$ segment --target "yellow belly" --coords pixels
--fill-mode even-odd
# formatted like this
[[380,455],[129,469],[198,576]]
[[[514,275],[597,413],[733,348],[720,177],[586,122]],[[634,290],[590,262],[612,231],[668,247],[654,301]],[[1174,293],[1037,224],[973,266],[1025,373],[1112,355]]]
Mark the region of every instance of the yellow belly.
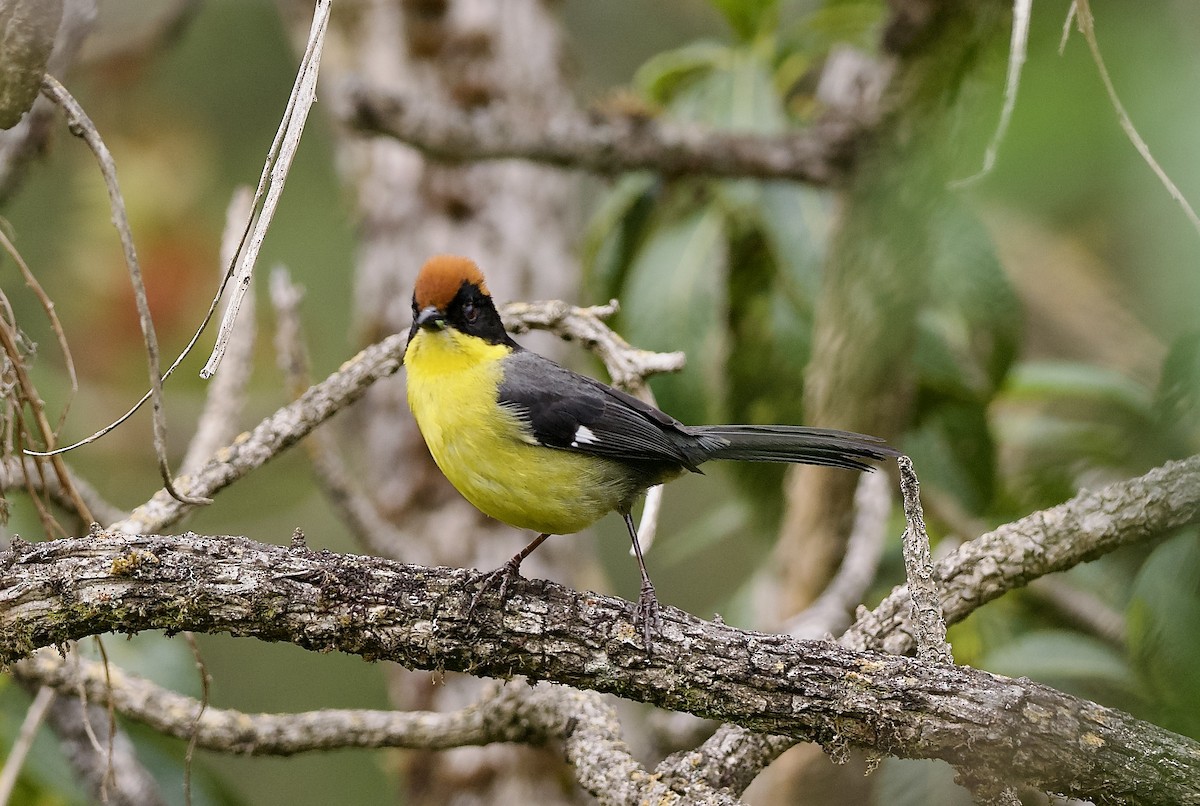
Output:
[[416,332],[406,354],[408,402],[434,460],[455,488],[481,512],[516,527],[554,534],[578,532],[617,507],[630,494],[624,467],[608,460],[536,445],[527,429],[513,414],[498,407],[495,401],[502,375],[502,358],[510,352],[503,345],[490,345],[449,330]]

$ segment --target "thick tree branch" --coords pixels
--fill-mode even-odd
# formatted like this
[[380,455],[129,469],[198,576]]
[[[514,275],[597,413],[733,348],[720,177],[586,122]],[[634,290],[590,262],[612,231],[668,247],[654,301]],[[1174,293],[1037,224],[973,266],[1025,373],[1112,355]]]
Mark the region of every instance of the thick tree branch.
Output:
[[[1127,545],[1163,535],[1182,526],[1200,522],[1200,455],[1154,469],[1141,477],[1111,484],[1097,491],[1084,491],[1061,505],[1032,514],[965,543],[933,566],[947,622],[959,622],[980,606],[1040,576],[1067,569]],[[913,630],[909,609],[911,598],[905,585],[895,589],[874,610],[860,618],[838,642],[850,648],[879,648],[891,653],[907,653],[913,650]]]
[[359,131],[393,137],[433,159],[448,162],[519,159],[610,175],[628,171],[651,170],[670,176],[693,175],[788,179],[824,186],[841,182],[851,162],[865,125],[845,116],[829,116],[803,131],[775,137],[724,133],[644,118],[590,115],[574,110],[552,119],[547,125],[517,130],[506,120],[484,110],[467,113],[421,101],[360,80],[350,80],[336,96],[339,105],[335,112],[343,123]]
[[[946,622],[958,623],[976,609],[1006,592],[1052,572],[1061,571],[1124,546],[1168,533],[1173,529],[1200,522],[1200,455],[1155,469],[1138,478],[1115,483],[1097,491],[1085,491],[1063,504],[1001,527],[963,545],[934,566]],[[698,749],[668,758],[655,770],[669,779],[698,768],[712,771],[707,780],[712,787],[739,793],[772,761],[796,742],[786,737],[757,735],[735,725],[724,725]],[[871,612],[862,612],[854,626],[838,640],[841,645],[854,649],[877,648],[902,655],[914,650],[910,595],[906,586],[898,586]]]
[[504,611],[479,608],[467,619],[477,573],[406,566],[376,558],[339,555],[255,543],[240,537],[126,535],[98,532],[88,537],[33,545],[17,542],[0,559],[0,658],[12,662],[40,647],[102,632],[154,629],[222,632],[396,661],[412,668],[458,670],[481,676],[508,677],[515,674],[587,688],[834,747],[858,745],[905,757],[935,757],[1051,791],[1139,803],[1200,803],[1200,744],[1113,710],[1067,696],[1048,687],[973,670],[774,635],[747,633],[667,608],[662,636],[650,658],[640,649],[631,603],[538,581],[516,582]]
[[92,703],[112,703],[117,711],[164,734],[189,742],[194,736],[198,746],[218,752],[252,755],[290,755],[310,751],[360,747],[390,747],[430,750],[513,741],[537,746],[553,740],[562,742],[564,757],[575,767],[580,784],[605,804],[670,801],[682,793],[715,806],[736,806],[737,799],[714,792],[701,782],[685,780],[674,789],[649,774],[634,758],[621,736],[616,711],[597,694],[561,686],[512,684],[488,690],[476,704],[448,713],[333,709],[293,714],[254,714],[209,707],[201,710],[201,702],[109,665],[45,650],[12,665],[13,674],[26,685],[49,687],[71,697],[84,693]]

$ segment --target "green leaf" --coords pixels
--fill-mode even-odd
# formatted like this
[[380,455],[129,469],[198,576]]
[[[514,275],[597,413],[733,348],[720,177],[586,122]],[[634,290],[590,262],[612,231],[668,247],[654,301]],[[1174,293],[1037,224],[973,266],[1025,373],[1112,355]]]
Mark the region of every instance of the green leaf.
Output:
[[723,390],[722,370],[726,348],[724,327],[726,259],[727,249],[725,220],[718,207],[707,205],[680,212],[664,211],[633,260],[621,295],[624,334],[633,344],[646,349],[666,351],[685,350],[689,364],[683,372],[656,378],[652,383],[662,407],[687,422],[710,422]]
[[773,27],[777,19],[778,0],[712,0],[713,5],[722,13],[728,23],[740,39],[747,41],[764,32],[769,27]]
[[982,402],[947,400],[923,406],[919,424],[906,436],[904,448],[913,460],[923,479],[933,487],[950,493],[969,513],[981,513],[987,510],[995,495],[996,467],[995,445],[989,427],[986,404]]
[[730,57],[730,49],[720,42],[700,41],[672,50],[657,54],[645,62],[635,73],[633,81],[635,87],[650,99],[665,106],[687,85],[722,67]]
[[791,51],[801,51],[816,55],[824,54],[835,45],[848,45],[869,52],[877,48],[881,30],[885,20],[885,8],[883,4],[869,0],[831,0],[788,27],[785,32],[787,49]]
[[774,83],[769,55],[760,49],[747,48],[728,51],[720,66],[680,87],[667,106],[671,114],[679,119],[703,123],[719,129],[762,134],[781,133],[788,126],[785,111]]
[[1149,390],[1114,370],[1069,362],[1038,362],[1017,365],[1011,373],[1004,388],[992,406],[993,424],[998,444],[1005,445],[1006,485],[1022,508],[1038,508],[1057,503],[1073,494],[1080,484],[1097,482],[1096,470],[1108,469],[1114,477],[1140,472],[1162,462],[1172,447],[1158,427]]
[[1156,721],[1171,729],[1200,739],[1200,639],[1200,542],[1200,533],[1190,529],[1159,545],[1146,560],[1137,576],[1127,614],[1131,656],[1135,665],[1150,691],[1159,715]]
[[656,190],[660,185],[658,177],[649,173],[631,173],[621,177],[603,198],[599,207],[593,214],[584,234],[581,252],[589,295],[594,299],[604,302],[618,295],[625,273],[644,237],[656,200]]
[[1031,361],[1018,364],[1009,376],[1005,391],[1010,398],[1041,401],[1054,398],[1071,398],[1090,401],[1123,411],[1133,418],[1147,422],[1153,419],[1152,396],[1145,387],[1115,370],[1077,362],[1061,361]]
[[1131,669],[1122,654],[1110,645],[1089,636],[1066,630],[1040,630],[1024,634],[986,654],[980,665],[991,671],[1013,677],[1023,676],[1083,697],[1102,698],[1122,704],[1136,700],[1138,687]]
[[918,760],[885,758],[875,776],[875,785],[871,802],[876,806],[929,806],[934,803],[940,806],[971,806],[973,799],[968,791],[954,782],[955,774],[952,767],[941,760]]
[[810,187],[789,182],[770,181],[761,183],[761,201],[757,209],[757,222],[779,270],[780,291],[792,307],[805,313],[810,320],[820,285],[821,269],[832,224],[832,202],[830,194]]
[[942,395],[964,400],[987,401],[995,394],[1015,358],[1022,318],[1019,301],[1001,266],[990,237],[978,219],[955,204],[940,213],[936,226],[940,242],[931,268],[930,287],[937,291],[921,314],[915,358],[921,385]]
[[1200,331],[1182,335],[1173,342],[1163,362],[1159,384],[1155,394],[1154,407],[1161,422],[1168,426],[1177,426],[1195,433],[1200,431]]

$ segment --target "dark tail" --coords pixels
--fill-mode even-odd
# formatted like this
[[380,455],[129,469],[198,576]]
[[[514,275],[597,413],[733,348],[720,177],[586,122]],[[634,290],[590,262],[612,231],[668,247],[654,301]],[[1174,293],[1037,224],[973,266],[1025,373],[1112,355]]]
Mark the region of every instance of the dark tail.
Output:
[[865,460],[882,460],[900,455],[899,451],[888,446],[879,438],[851,432],[798,426],[772,425],[689,426],[688,431],[700,439],[708,459],[798,463],[861,470],[873,469]]

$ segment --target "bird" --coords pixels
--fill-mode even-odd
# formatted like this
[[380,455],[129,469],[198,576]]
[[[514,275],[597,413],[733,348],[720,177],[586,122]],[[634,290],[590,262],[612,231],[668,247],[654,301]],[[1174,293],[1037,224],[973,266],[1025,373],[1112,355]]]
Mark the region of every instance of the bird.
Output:
[[506,331],[479,266],[466,256],[443,254],[430,257],[419,270],[412,297],[412,323],[404,356],[408,403],[435,464],[464,498],[487,516],[538,535],[503,566],[485,576],[471,603],[472,612],[485,591],[499,584],[501,606],[506,600],[509,581],[519,576],[520,564],[550,536],[578,533],[609,513],[617,512],[626,524],[642,578],[635,616],[647,652],[661,624],[660,606],[647,569],[632,516],[633,506],[648,488],[696,471],[710,459],[800,463],[863,471],[899,453],[878,438],[845,431],[790,425],[686,425],[644,401],[520,346]]

